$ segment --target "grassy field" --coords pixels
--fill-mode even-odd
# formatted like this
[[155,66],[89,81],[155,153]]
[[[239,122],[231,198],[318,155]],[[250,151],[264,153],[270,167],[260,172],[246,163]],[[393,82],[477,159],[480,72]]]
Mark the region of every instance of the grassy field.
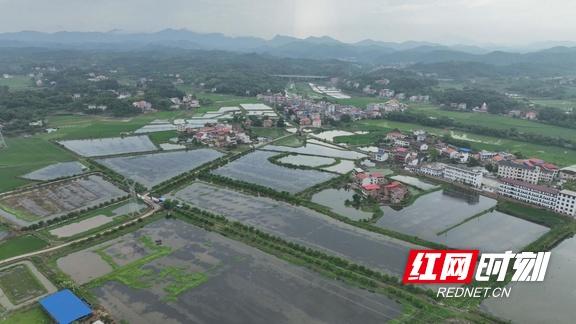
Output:
[[292,135],[294,136],[289,136],[287,137],[274,142],[274,145],[284,146],[295,147],[299,147],[303,145],[304,145],[304,139],[296,135]]
[[149,137],[152,142],[157,145],[164,143],[168,143],[171,138],[178,137],[178,132],[173,130],[169,131],[165,131],[152,133],[148,134]]
[[568,128],[560,127],[532,121],[484,113],[460,112],[448,111],[442,110],[435,106],[431,105],[410,105],[410,110],[425,114],[429,116],[437,117],[441,116],[451,118],[465,125],[481,125],[492,128],[499,129],[507,129],[514,128],[521,132],[538,134],[548,136],[559,137],[568,139],[571,138],[576,138],[576,130]]
[[37,136],[44,139],[56,139],[60,140],[67,139],[80,139],[97,138],[114,137],[119,136],[123,133],[132,132],[156,119],[166,119],[181,118],[192,115],[192,111],[167,111],[141,115],[135,117],[125,118],[113,118],[89,115],[74,115],[52,116],[48,118],[48,126],[60,129],[52,134],[45,134]]
[[202,106],[198,109],[194,109],[194,115],[201,115],[206,112],[213,111],[217,110],[222,107],[233,106],[238,106],[244,103],[256,103],[259,101],[253,97],[243,97],[230,95],[211,93],[201,93],[196,95],[200,99],[209,99],[213,102],[209,105]]
[[556,99],[536,98],[531,98],[530,101],[531,102],[537,105],[565,110],[565,111],[569,111],[573,109],[576,109],[576,100],[560,100]]
[[11,302],[15,305],[21,304],[21,303],[41,295],[47,292],[44,287],[26,265],[21,264],[3,269],[0,272],[0,287]]
[[[388,131],[396,128],[404,131],[408,131],[418,129],[423,129],[433,134],[442,135],[449,134],[456,138],[469,141],[472,148],[476,150],[482,150],[520,152],[529,157],[537,157],[562,166],[571,165],[576,162],[576,150],[566,150],[558,147],[539,145],[530,143],[485,136],[476,135],[462,132],[454,132],[444,129],[420,126],[415,124],[391,121],[387,120],[363,120],[354,123],[345,129],[351,131],[369,131],[373,133],[383,135]],[[364,140],[362,141],[355,139],[339,138],[340,141],[354,141],[358,145],[366,145],[372,143],[373,136],[354,135],[351,137],[357,137]]]
[[31,181],[18,177],[29,172],[57,162],[70,161],[75,159],[72,154],[56,145],[38,137],[31,137],[29,138],[19,137],[17,138],[6,138],[8,148],[0,151],[0,192],[8,191],[22,185],[30,183]]
[[258,136],[270,138],[277,138],[289,134],[284,129],[280,128],[266,128],[254,127],[250,129],[252,133]]
[[0,78],[0,86],[8,86],[10,91],[11,90],[21,90],[33,87],[33,83],[29,76],[12,76],[14,77],[8,79],[2,78]]
[[36,237],[31,235],[26,235],[24,236],[16,237],[0,244],[0,260],[2,260],[15,256],[39,250],[47,246],[47,242]]
[[28,324],[32,323],[37,324],[44,324],[53,323],[52,319],[41,309],[39,305],[28,309],[11,313],[8,317],[0,319],[0,324]]

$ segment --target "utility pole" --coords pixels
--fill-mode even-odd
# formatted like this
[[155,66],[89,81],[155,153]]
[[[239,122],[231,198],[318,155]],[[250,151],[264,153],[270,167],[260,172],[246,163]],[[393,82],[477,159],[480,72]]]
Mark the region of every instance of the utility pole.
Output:
[[133,181],[129,179],[127,179],[125,183],[128,188],[130,197],[129,199],[128,206],[128,213],[131,217],[135,216],[138,210],[138,201],[136,192],[135,187],[136,183]]

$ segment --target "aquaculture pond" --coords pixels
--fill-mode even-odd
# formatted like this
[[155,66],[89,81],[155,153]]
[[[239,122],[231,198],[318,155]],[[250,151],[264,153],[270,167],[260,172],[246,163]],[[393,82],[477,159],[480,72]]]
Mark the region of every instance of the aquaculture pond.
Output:
[[292,193],[297,193],[317,184],[330,180],[337,175],[332,173],[313,170],[308,170],[296,169],[280,166],[269,161],[269,158],[277,154],[277,153],[265,151],[255,151],[229,163],[212,172],[215,174],[268,187],[278,191],[286,191]]
[[546,232],[548,228],[505,214],[493,211],[497,203],[495,199],[489,198],[470,191],[466,191],[456,188],[451,188],[429,193],[420,197],[410,206],[397,210],[387,206],[382,206],[383,216],[377,221],[376,225],[410,235],[414,235],[429,241],[445,244],[451,247],[466,248],[479,248],[484,251],[491,252],[495,250],[510,249],[517,250],[533,241]]
[[359,209],[346,205],[346,201],[353,201],[354,190],[338,189],[327,189],[317,193],[312,196],[311,200],[316,203],[326,206],[336,213],[354,220],[370,219],[374,213],[363,211]]

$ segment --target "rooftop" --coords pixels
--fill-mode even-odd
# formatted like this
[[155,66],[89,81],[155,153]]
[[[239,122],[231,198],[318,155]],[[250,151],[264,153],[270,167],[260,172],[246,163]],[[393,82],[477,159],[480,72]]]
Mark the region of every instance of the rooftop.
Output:
[[523,187],[537,191],[549,193],[553,194],[557,194],[560,190],[546,186],[545,186],[534,184],[529,183],[518,180],[512,179],[500,179],[501,182],[504,183],[519,187]]
[[92,314],[91,310],[87,304],[68,289],[65,289],[50,295],[41,299],[39,302],[46,312],[59,324],[68,324]]

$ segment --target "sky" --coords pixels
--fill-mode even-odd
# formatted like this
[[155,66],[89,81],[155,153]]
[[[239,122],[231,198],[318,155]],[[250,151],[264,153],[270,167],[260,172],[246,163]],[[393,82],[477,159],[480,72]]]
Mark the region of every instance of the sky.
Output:
[[576,20],[574,16],[576,1],[567,0],[334,0],[0,0],[0,32],[11,32],[30,30],[51,32],[60,31],[107,31],[116,29],[128,32],[153,32],[168,28],[183,28],[198,32],[219,32],[233,36],[252,36],[271,38],[277,34],[302,37],[327,35],[346,42],[353,42],[365,39],[388,41],[400,41],[415,40],[445,43],[518,45],[546,41],[576,41]]

